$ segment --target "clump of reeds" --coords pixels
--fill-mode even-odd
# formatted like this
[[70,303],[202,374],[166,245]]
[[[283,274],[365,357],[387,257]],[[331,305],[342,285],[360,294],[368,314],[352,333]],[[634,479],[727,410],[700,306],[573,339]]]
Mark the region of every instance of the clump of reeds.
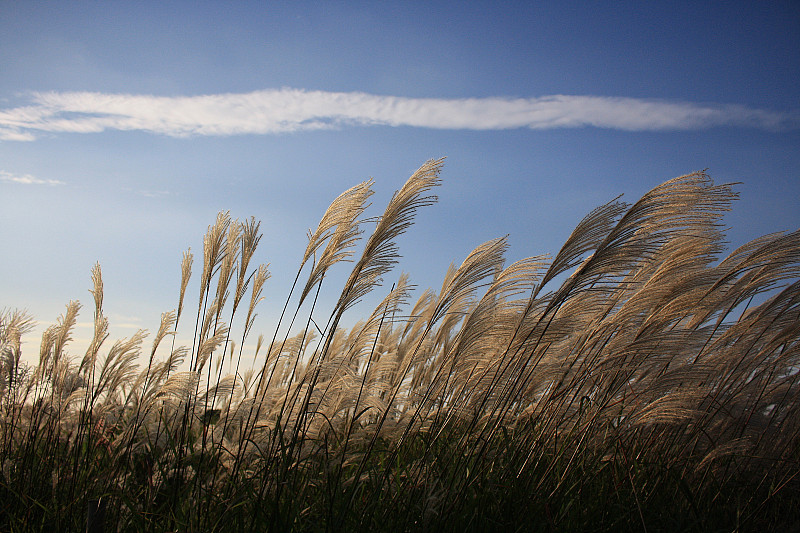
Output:
[[[80,530],[85,522],[87,502],[105,498],[107,531],[462,530],[709,530],[782,526],[800,518],[798,361],[800,353],[800,232],[765,235],[722,257],[725,245],[720,219],[736,197],[730,185],[714,185],[704,172],[669,180],[629,206],[617,199],[587,214],[555,257],[537,256],[505,265],[506,238],[485,242],[447,272],[439,292],[425,291],[413,302],[408,276],[401,275],[372,313],[348,331],[340,326],[344,313],[380,284],[399,260],[396,238],[411,226],[417,209],[434,203],[442,160],[425,163],[392,198],[382,217],[365,219],[372,182],[364,182],[338,196],[313,232],[272,337],[259,336],[253,353],[244,354],[269,270],[250,264],[261,236],[256,220],[238,222],[222,212],[205,236],[197,302],[187,326],[194,329],[192,346],[174,346],[174,333],[185,321],[184,297],[192,273],[193,255],[184,254],[177,311],[165,313],[149,345],[143,331],[108,346],[100,266],[92,270],[95,333],[82,358],[66,351],[80,306],[72,301],[61,318],[43,333],[38,365],[21,363],[20,336],[31,328],[31,317],[13,310],[0,313],[0,530]],[[316,307],[329,270],[347,260],[353,267],[332,310]],[[244,325],[237,334],[230,329],[237,316]]]

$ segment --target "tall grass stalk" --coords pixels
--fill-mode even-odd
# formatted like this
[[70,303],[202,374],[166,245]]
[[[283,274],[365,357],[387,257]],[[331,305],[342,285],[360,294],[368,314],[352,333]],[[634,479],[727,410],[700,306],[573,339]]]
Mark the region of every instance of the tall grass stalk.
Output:
[[[722,218],[737,197],[731,185],[717,185],[702,171],[667,181],[630,206],[617,198],[587,214],[553,258],[538,255],[506,265],[507,237],[485,242],[446,272],[439,292],[423,291],[414,302],[408,275],[400,275],[370,315],[346,329],[344,315],[381,285],[400,259],[397,238],[411,228],[418,210],[435,204],[443,160],[425,162],[396,193],[380,217],[366,218],[373,181],[364,181],[335,198],[309,239],[277,324],[252,347],[251,335],[269,272],[266,264],[252,265],[262,233],[254,218],[241,222],[222,212],[205,236],[191,346],[175,346],[193,263],[191,251],[184,253],[176,311],[167,311],[146,350],[144,330],[109,345],[100,265],[91,270],[95,333],[84,355],[75,358],[68,350],[81,304],[74,300],[43,334],[37,364],[24,363],[21,339],[34,325],[32,316],[17,310],[0,310],[0,531],[82,530],[89,501],[105,500],[106,529],[113,531],[182,531],[485,530],[706,531],[789,527],[800,522],[800,231],[765,235],[726,255]],[[351,269],[332,309],[320,309],[320,296],[332,290],[330,273],[350,261]]]

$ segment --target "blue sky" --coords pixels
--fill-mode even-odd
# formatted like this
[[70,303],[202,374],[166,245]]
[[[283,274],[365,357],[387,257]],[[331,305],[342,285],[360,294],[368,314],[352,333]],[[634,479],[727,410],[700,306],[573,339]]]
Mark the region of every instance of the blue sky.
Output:
[[[593,208],[622,193],[629,202],[669,178],[705,168],[717,182],[739,181],[740,200],[726,219],[732,246],[766,233],[800,228],[800,5],[795,2],[530,2],[501,8],[491,2],[347,3],[195,2],[0,2],[0,249],[0,308],[27,308],[44,325],[55,321],[70,299],[85,304],[75,336],[75,352],[91,333],[90,268],[100,261],[113,337],[129,336],[138,327],[155,329],[161,312],[176,308],[181,255],[189,246],[200,258],[203,232],[221,209],[240,219],[255,216],[265,234],[254,261],[270,263],[271,274],[255,331],[269,335],[307,241],[305,235],[340,191],[371,177],[376,180],[371,215],[379,215],[392,193],[427,159],[447,156],[437,204],[424,210],[399,244],[404,258],[395,275],[405,270],[420,288],[437,288],[447,267],[487,239],[510,234],[509,260],[557,251],[576,223]],[[38,352],[37,340],[22,346],[28,357]]]

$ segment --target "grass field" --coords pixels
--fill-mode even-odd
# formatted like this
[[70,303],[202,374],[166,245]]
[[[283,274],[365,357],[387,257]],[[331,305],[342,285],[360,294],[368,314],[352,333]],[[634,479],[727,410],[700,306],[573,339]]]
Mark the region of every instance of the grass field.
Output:
[[[261,235],[257,221],[238,222],[222,212],[206,234],[200,266],[187,251],[176,310],[163,313],[159,330],[146,340],[144,331],[115,342],[108,341],[100,266],[91,271],[95,336],[86,354],[70,354],[70,338],[80,306],[71,301],[59,321],[44,332],[37,365],[24,365],[19,342],[34,322],[24,311],[4,310],[0,316],[2,361],[0,387],[0,531],[82,531],[91,499],[105,502],[105,531],[718,531],[789,530],[800,521],[800,374],[800,232],[767,235],[727,252],[720,223],[736,196],[729,185],[715,185],[703,172],[679,177],[653,189],[631,206],[614,199],[585,216],[558,253],[505,264],[506,239],[484,242],[446,275],[438,292],[427,290],[413,299],[406,275],[390,288],[380,284],[399,259],[396,238],[412,225],[417,210],[433,204],[443,161],[425,163],[394,196],[381,217],[365,218],[372,182],[351,187],[333,202],[312,234],[276,330],[260,337],[251,328],[268,270],[250,262]],[[333,309],[318,309],[316,297],[333,266],[352,268]],[[343,315],[372,290],[384,291],[382,303],[352,328],[340,327]],[[192,346],[175,346],[177,328],[194,333]],[[184,302],[187,285],[198,283],[200,301]],[[240,363],[255,357],[255,369]]]

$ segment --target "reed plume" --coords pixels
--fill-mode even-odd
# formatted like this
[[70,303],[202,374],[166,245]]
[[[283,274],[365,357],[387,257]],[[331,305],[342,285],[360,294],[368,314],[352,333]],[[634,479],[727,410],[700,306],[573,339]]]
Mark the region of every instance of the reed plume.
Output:
[[[629,206],[617,197],[584,217],[555,256],[534,255],[507,265],[508,236],[487,241],[445,272],[439,291],[423,290],[415,300],[410,275],[401,274],[367,317],[345,328],[345,313],[378,288],[400,259],[396,239],[411,227],[418,209],[434,203],[443,159],[428,161],[398,190],[378,219],[365,218],[373,182],[365,180],[336,198],[310,236],[275,331],[249,341],[269,271],[256,257],[261,225],[252,218],[242,223],[221,212],[205,236],[199,298],[191,346],[175,346],[194,261],[190,250],[182,256],[177,310],[165,312],[149,345],[144,330],[109,345],[100,266],[92,268],[93,336],[83,357],[74,358],[69,351],[81,304],[72,300],[56,323],[44,330],[35,365],[24,364],[21,339],[34,323],[23,311],[0,311],[0,530],[81,530],[87,500],[107,497],[109,522],[114,530],[422,530],[644,530],[700,531],[792,527],[800,517],[800,231],[769,234],[728,252],[721,220],[737,198],[732,185],[717,185],[702,171],[666,181]],[[352,270],[340,290],[323,286],[331,267],[352,260]],[[332,309],[318,310],[321,292],[335,289]],[[376,222],[372,232],[361,238],[370,219]],[[293,294],[303,271],[308,277]],[[291,301],[296,307],[284,324]]]

